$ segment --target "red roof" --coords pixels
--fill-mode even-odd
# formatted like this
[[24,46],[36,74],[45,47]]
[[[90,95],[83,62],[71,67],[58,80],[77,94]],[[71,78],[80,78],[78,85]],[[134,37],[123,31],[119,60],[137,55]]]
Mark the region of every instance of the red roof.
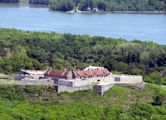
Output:
[[90,70],[84,70],[84,73],[88,76],[93,76],[94,74],[94,72]]
[[45,74],[45,75],[49,76],[60,77],[67,77],[68,71],[67,70],[63,70],[51,69],[52,70],[47,70]]
[[75,72],[77,76],[83,77],[86,76],[84,77],[89,76],[98,76],[105,75],[109,75],[111,72],[106,69],[96,69],[94,70],[79,70]]
[[[73,74],[77,77],[86,77],[99,76],[106,75],[110,75],[111,73],[109,70],[105,68],[106,69],[97,69],[85,70],[81,70],[73,71]],[[66,70],[64,70],[50,69],[46,71],[45,74],[46,75],[51,77],[66,78],[67,78],[67,74],[70,72]]]
[[110,71],[108,69],[104,69],[103,72],[103,73],[107,75],[108,74],[110,74]]
[[80,70],[79,70],[75,72],[78,76],[84,76],[84,72]]

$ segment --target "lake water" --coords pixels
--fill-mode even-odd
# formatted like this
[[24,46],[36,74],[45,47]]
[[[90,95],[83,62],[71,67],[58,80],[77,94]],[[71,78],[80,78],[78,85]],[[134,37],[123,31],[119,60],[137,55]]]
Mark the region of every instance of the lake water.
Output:
[[128,40],[138,39],[143,40],[149,40],[162,44],[166,44],[166,15],[162,14],[120,14],[116,13],[98,14],[78,14],[80,13],[73,14],[69,14],[61,12],[56,12],[50,11],[46,8],[40,8],[18,7],[0,7],[0,28],[13,28],[25,30],[38,31],[52,31],[60,33],[84,34],[91,35],[98,35],[108,37],[120,38],[124,38]]

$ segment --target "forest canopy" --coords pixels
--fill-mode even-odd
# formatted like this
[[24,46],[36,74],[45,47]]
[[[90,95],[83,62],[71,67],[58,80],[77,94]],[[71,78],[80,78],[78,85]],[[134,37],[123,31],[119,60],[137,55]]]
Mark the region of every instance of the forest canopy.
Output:
[[[67,68],[68,70],[81,69],[90,65],[103,66],[107,68],[112,71],[117,72],[128,74],[141,75],[147,76],[145,80],[152,83],[161,84],[166,84],[166,70],[166,45],[161,45],[151,42],[143,42],[138,40],[134,40],[129,42],[123,39],[106,38],[99,36],[90,37],[85,35],[59,34],[55,33],[33,32],[28,32],[19,30],[11,29],[0,29],[0,72],[7,73],[11,73],[20,71],[20,69],[45,69],[49,66],[54,68],[63,69]],[[156,79],[151,80],[155,77]]]
[[166,9],[166,0],[50,0],[50,8],[54,10],[58,10],[65,11],[73,10],[76,6],[79,10],[86,11],[90,11],[96,8],[101,11],[165,11]]
[[[65,11],[71,11],[69,10],[77,9],[83,11],[90,11],[94,10],[94,8],[100,11],[166,11],[166,0],[27,0],[30,4],[39,4],[48,5],[50,9],[54,10]],[[20,3],[25,0],[0,0],[0,3]]]

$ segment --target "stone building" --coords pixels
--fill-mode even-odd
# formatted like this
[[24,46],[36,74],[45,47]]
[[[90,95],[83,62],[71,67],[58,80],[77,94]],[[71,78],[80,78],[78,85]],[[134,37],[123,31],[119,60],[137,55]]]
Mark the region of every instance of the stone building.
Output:
[[20,70],[19,74],[14,78],[17,80],[21,80],[25,79],[30,80],[38,80],[45,77],[44,74],[46,71],[44,70]]
[[116,85],[121,86],[133,86],[142,89],[144,88],[144,84],[143,77],[138,75],[120,75],[112,74],[107,68],[94,66],[89,66],[82,70],[69,71],[65,69],[63,70],[54,69],[50,68],[46,70],[42,71],[34,70],[21,70],[20,73],[19,77],[25,81],[26,79],[26,82],[21,83],[24,85],[29,84],[33,84],[33,85],[37,84],[54,85],[57,87],[57,91],[58,93],[63,92],[71,92],[83,90],[96,89],[96,91],[102,95],[103,95],[105,91]]
[[83,80],[90,78],[106,77],[110,75],[111,73],[108,69],[101,67],[90,66],[82,70],[68,71],[65,69],[65,70],[49,69],[46,71],[44,75],[46,76],[44,77],[55,79],[64,79],[68,80],[77,79],[85,79]]
[[58,79],[67,79],[68,80],[73,79],[73,72],[69,71],[65,70],[67,69],[62,70],[54,69],[50,68],[49,70],[48,68],[44,74],[45,78]]

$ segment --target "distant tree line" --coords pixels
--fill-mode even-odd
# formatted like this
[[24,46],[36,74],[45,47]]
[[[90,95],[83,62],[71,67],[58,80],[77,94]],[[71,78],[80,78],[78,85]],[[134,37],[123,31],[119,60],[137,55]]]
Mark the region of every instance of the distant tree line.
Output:
[[18,3],[20,1],[18,0],[0,0],[0,3]]
[[37,4],[48,5],[49,4],[49,0],[0,0],[0,3],[18,3],[22,1],[28,1],[30,5],[31,4]]
[[[55,10],[65,11],[69,11],[74,9],[76,8],[83,11],[92,11],[94,8],[99,10],[102,11],[166,11],[166,0],[28,0],[30,4],[38,4],[49,5],[50,9]],[[18,2],[22,0],[0,0],[0,2],[4,2],[9,3]]]
[[29,4],[37,4],[48,5],[49,4],[49,0],[29,0]]
[[66,34],[47,33],[35,32],[28,32],[16,30],[6,29],[0,29],[0,72],[8,73],[13,72],[17,72],[21,69],[44,69],[48,66],[60,69],[66,68],[70,70],[81,69],[87,66],[92,65],[103,66],[111,70],[123,73],[136,75],[140,74],[146,76],[146,80],[158,84],[166,84],[166,68],[166,46],[157,44],[152,42],[143,42],[136,40],[129,42],[125,40],[121,39],[117,39],[101,37],[93,37],[76,35]]
[[65,11],[74,9],[77,6],[79,10],[85,11],[89,10],[93,10],[95,8],[102,11],[165,11],[166,9],[166,0],[50,0],[50,5],[51,9]]

